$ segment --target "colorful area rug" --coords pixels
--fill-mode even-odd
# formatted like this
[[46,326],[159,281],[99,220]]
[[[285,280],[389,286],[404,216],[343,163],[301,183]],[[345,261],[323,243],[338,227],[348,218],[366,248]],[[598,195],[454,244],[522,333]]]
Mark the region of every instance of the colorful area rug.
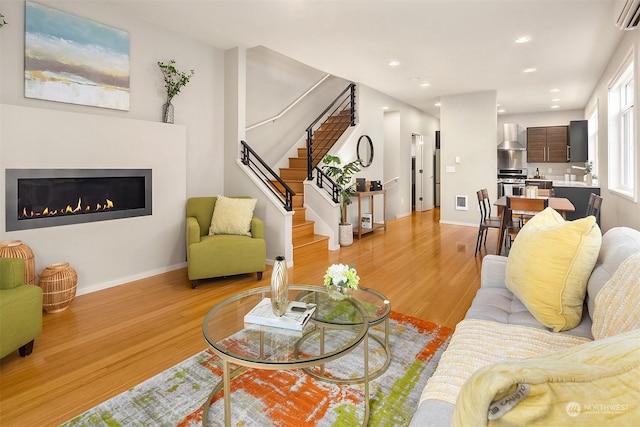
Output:
[[[354,426],[362,424],[364,409],[362,385],[334,384],[314,379],[301,370],[275,371],[251,369],[231,381],[232,426]],[[222,378],[221,360],[207,349],[67,422],[62,426],[202,426],[202,413],[205,399]],[[390,318],[390,336],[391,362],[385,373],[370,382],[370,413],[369,426],[406,426],[410,422],[425,384],[434,371],[441,354],[445,349],[452,333],[451,329],[420,319],[392,312]],[[329,372],[344,373],[360,376],[362,364],[362,345],[350,354],[325,366]],[[210,407],[209,426],[223,426],[224,416],[222,392]],[[369,360],[371,370],[385,362],[384,350],[370,339]],[[372,328],[373,333],[383,338],[382,325]]]

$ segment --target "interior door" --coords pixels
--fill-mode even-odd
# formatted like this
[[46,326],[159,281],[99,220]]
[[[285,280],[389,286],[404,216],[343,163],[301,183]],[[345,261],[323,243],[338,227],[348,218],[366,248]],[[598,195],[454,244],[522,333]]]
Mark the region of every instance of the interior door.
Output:
[[425,196],[424,192],[425,182],[424,157],[424,148],[422,135],[414,134],[413,133],[412,138],[415,145],[415,166],[413,179],[415,183],[415,211],[422,211],[426,210]]

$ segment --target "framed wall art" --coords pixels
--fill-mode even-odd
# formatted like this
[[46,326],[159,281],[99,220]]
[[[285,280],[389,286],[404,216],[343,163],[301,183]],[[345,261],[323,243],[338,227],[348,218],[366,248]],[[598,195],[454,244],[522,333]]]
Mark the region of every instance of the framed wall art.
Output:
[[33,2],[27,1],[25,7],[25,97],[129,111],[130,62],[129,60],[130,48],[129,36],[127,32]]

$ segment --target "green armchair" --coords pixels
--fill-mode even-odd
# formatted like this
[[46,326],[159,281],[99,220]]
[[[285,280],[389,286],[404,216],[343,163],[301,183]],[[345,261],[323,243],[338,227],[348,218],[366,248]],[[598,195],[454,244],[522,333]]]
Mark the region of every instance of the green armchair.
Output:
[[0,258],[0,359],[18,349],[21,357],[29,355],[33,351],[34,340],[42,331],[42,289],[38,286],[24,284],[24,260],[17,258]]
[[210,278],[256,272],[258,280],[262,280],[262,274],[266,268],[266,244],[264,238],[264,222],[254,216],[251,221],[250,236],[221,234],[209,235],[209,230],[217,197],[196,197],[188,199],[186,213],[186,247],[188,274],[192,288],[196,289],[199,279]]

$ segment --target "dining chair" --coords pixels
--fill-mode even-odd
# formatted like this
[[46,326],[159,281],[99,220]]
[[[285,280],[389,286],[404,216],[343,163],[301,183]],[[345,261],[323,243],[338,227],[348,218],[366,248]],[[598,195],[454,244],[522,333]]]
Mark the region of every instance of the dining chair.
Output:
[[505,250],[507,255],[511,246],[517,235],[528,219],[548,207],[549,202],[549,198],[534,198],[514,197],[508,196],[505,214],[507,215],[511,215],[511,219],[506,222]]
[[539,197],[550,197],[552,196],[551,191],[552,191],[551,189],[547,189],[539,188],[537,193]]
[[586,217],[592,215],[596,218],[596,221],[599,225],[600,221],[600,211],[603,200],[603,197],[599,196],[592,192],[590,195],[586,213]]
[[477,191],[477,196],[480,215],[480,220],[475,251],[474,255],[476,257],[483,243],[486,245],[486,241],[489,228],[500,229],[500,217],[491,217],[491,206],[487,190],[486,188]]

